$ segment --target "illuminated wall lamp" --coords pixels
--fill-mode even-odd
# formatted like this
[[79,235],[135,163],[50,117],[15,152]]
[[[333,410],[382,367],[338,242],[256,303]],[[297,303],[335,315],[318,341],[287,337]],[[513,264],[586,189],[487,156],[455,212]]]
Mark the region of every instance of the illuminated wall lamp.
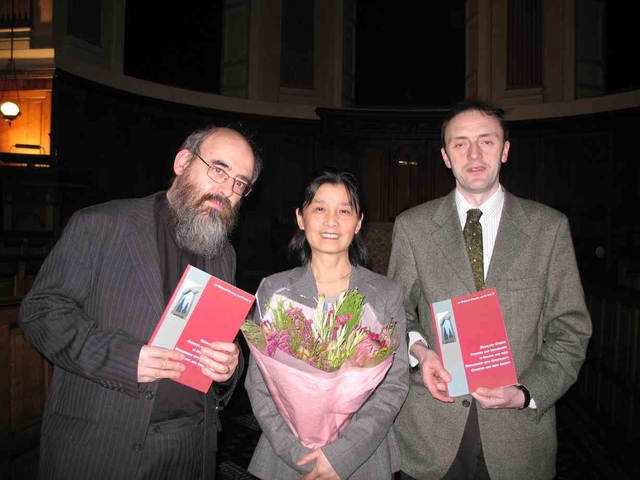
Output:
[[4,120],[8,121],[10,126],[12,121],[16,119],[21,113],[19,106],[15,103],[11,101],[5,101],[0,106],[0,112]]

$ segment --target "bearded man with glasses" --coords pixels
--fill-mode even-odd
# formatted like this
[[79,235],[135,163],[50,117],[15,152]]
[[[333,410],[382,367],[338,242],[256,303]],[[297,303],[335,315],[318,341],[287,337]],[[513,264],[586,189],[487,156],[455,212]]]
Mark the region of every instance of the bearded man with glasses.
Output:
[[173,162],[174,177],[168,190],[145,198],[119,200],[83,209],[75,214],[42,267],[33,286],[21,304],[20,323],[32,343],[54,366],[54,374],[42,424],[39,477],[57,479],[214,479],[219,410],[228,402],[245,364],[237,344],[220,342],[201,347],[202,372],[214,381],[206,394],[174,381],[184,369],[184,354],[147,344],[188,263],[230,283],[235,283],[236,257],[229,238],[237,219],[237,212],[242,198],[249,194],[261,171],[261,161],[250,138],[235,129],[212,126],[191,133],[178,151]]

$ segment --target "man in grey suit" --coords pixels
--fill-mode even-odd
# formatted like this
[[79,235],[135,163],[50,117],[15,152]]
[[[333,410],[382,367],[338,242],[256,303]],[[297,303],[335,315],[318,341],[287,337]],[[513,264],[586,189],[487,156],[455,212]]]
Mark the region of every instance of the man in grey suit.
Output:
[[118,200],[80,210],[72,217],[61,238],[44,263],[33,286],[21,305],[20,324],[33,344],[54,366],[53,379],[43,419],[40,452],[39,478],[66,479],[214,479],[219,409],[227,403],[243,367],[243,359],[236,343],[217,342],[201,348],[202,373],[214,381],[206,395],[169,379],[178,379],[185,368],[183,353],[146,344],[188,263],[230,283],[235,281],[236,257],[228,237],[234,227],[241,198],[249,193],[262,168],[251,141],[237,130],[212,126],[191,133],[175,157],[173,167],[175,177],[168,191],[137,199]]
[[[501,111],[483,102],[463,102],[452,110],[442,126],[442,155],[446,166],[451,169],[456,181],[456,188],[449,195],[420,205],[400,214],[395,221],[389,275],[401,284],[405,295],[410,347],[410,362],[416,370],[411,374],[409,395],[396,421],[402,456],[402,479],[550,479],[554,477],[557,446],[554,404],[576,380],[591,333],[591,321],[585,303],[567,218],[559,212],[541,204],[512,196],[499,183],[500,166],[507,161],[510,146]],[[491,287],[497,290],[517,373],[519,384],[492,389],[483,387],[455,399],[446,395],[446,383],[452,379],[434,348],[437,343],[429,307],[432,303]],[[477,286],[463,235],[463,228],[469,209],[479,209],[482,240],[482,263]]]

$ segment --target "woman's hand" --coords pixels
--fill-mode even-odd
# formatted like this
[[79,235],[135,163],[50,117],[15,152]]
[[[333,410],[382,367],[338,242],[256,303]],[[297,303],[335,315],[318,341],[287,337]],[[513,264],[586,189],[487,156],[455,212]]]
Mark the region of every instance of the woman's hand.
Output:
[[314,461],[316,462],[312,471],[302,476],[302,480],[340,480],[339,477],[333,468],[330,462],[329,462],[320,448],[319,448],[304,456],[302,459],[298,461],[298,465],[302,466]]

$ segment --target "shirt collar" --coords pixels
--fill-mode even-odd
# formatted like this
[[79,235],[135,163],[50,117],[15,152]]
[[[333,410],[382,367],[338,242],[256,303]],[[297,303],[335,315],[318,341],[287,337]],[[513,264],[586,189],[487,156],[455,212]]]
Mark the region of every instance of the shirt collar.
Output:
[[462,226],[466,223],[467,210],[477,208],[481,210],[483,214],[480,220],[483,224],[488,219],[499,215],[502,210],[505,199],[505,195],[503,187],[500,185],[498,189],[489,199],[479,206],[474,206],[468,203],[467,201],[457,188],[455,192],[455,200],[459,218]]

